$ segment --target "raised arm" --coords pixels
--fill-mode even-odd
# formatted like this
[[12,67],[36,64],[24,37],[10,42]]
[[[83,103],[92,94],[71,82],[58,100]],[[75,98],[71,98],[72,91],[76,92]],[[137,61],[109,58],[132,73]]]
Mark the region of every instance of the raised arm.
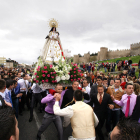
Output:
[[123,106],[124,105],[122,99],[120,101],[116,100],[115,99],[113,95],[111,95],[111,97],[114,103],[115,103],[120,106]]
[[49,94],[41,100],[41,103],[46,104],[44,103],[48,103],[54,99],[54,96],[53,96]]

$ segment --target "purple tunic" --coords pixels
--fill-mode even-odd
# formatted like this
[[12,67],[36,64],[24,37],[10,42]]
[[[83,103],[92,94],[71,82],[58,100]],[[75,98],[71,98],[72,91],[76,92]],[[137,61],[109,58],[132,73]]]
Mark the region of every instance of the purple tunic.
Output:
[[[54,99],[52,94],[49,94],[41,100],[41,103],[46,104],[47,102],[47,106],[45,107],[45,111],[49,113],[54,114],[53,107],[53,106],[55,103],[55,99]],[[59,104],[60,106],[60,103]]]

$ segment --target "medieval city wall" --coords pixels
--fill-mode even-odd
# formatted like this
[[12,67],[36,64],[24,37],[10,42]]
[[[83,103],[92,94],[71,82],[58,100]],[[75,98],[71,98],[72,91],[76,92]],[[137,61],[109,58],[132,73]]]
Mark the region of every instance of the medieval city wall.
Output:
[[130,55],[130,49],[126,49],[124,50],[110,51],[107,52],[107,59],[112,59],[121,57],[125,57]]
[[131,51],[130,55],[131,54],[132,55],[136,55],[140,54],[140,42],[138,43],[132,44],[130,45]]
[[74,63],[86,63],[99,60],[114,59],[114,58],[125,57],[131,55],[139,55],[140,53],[140,42],[138,43],[130,44],[130,49],[118,50],[110,50],[109,52],[107,47],[101,47],[99,53],[98,51],[98,55],[96,56],[90,56],[90,54],[89,53],[85,54],[84,55],[83,57],[79,57],[79,55],[74,55]]

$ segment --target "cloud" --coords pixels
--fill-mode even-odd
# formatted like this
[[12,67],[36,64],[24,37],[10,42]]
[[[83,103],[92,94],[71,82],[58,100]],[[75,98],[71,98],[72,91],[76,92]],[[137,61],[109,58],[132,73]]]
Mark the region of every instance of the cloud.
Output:
[[13,59],[21,63],[26,63],[31,64],[37,60],[37,58],[40,54],[40,49],[42,49],[45,42],[45,38],[49,31],[48,23],[49,19],[54,18],[58,20],[60,25],[58,29],[63,48],[71,50],[72,54],[77,54],[81,53],[82,55],[90,51],[91,53],[100,51],[100,47],[107,47],[110,49],[123,49],[130,48],[130,44],[140,42],[139,38],[140,34],[140,19],[139,15],[140,11],[139,4],[140,6],[140,1],[134,0],[125,0],[121,1],[111,0],[106,1],[102,0],[98,1],[94,0],[88,0],[84,1],[78,0],[74,1],[74,0],[67,1],[63,0],[59,1],[55,0],[49,1],[44,0],[40,1],[36,0],[28,0],[21,1],[16,0],[12,1],[1,1],[0,10],[0,49],[1,47],[0,56]]

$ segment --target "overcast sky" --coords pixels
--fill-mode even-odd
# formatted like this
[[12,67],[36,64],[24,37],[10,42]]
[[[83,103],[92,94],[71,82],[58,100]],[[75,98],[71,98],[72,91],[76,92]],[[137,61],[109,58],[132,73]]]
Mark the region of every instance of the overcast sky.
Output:
[[37,58],[40,54],[40,49],[43,49],[44,44],[46,35],[49,33],[50,28],[48,27],[48,23],[49,19],[53,18],[59,21],[60,26],[58,29],[63,48],[71,50],[72,55],[80,53],[82,55],[87,52],[94,53],[99,51],[101,47],[107,47],[112,50],[121,49],[130,49],[130,44],[140,42],[140,0],[0,0],[0,57],[2,56],[13,59],[21,63],[31,64],[37,61]]

